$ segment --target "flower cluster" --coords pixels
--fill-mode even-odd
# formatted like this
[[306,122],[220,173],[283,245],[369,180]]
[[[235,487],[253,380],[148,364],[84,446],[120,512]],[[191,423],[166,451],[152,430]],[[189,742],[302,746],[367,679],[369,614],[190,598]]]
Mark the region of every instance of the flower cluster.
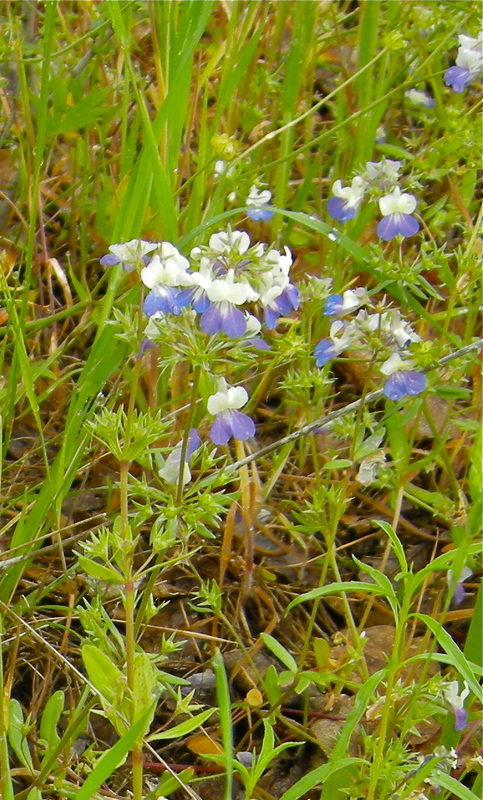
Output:
[[[356,347],[373,349],[377,347],[378,351],[385,351],[387,357],[379,367],[381,374],[387,378],[383,388],[386,397],[394,401],[399,400],[405,396],[415,396],[421,394],[427,386],[427,380],[423,373],[414,369],[414,360],[406,358],[407,348],[412,344],[420,341],[420,337],[401,316],[399,311],[394,309],[372,313],[362,306],[369,305],[369,298],[365,289],[349,289],[341,295],[332,295],[325,302],[324,315],[338,317],[330,326],[329,338],[321,340],[315,347],[314,353],[318,367],[323,367],[346,350]],[[358,310],[357,316],[349,316]]]
[[466,87],[476,80],[480,80],[483,76],[483,29],[476,38],[464,35],[458,35],[459,47],[455,65],[446,70],[444,77],[445,84],[450,87],[455,93],[462,93]]
[[335,181],[332,187],[333,195],[328,201],[327,208],[330,216],[342,223],[355,217],[361,206],[366,194],[378,199],[379,208],[383,218],[378,224],[377,233],[383,240],[389,241],[400,235],[404,237],[414,236],[419,230],[420,226],[418,221],[413,215],[417,205],[417,200],[413,195],[401,191],[398,183],[400,166],[400,162],[387,159],[380,162],[367,162],[365,171],[363,175],[354,177],[350,186],[344,187],[340,180]]
[[[106,266],[121,264],[128,273],[138,269],[142,282],[148,291],[143,302],[143,313],[152,321],[166,315],[180,316],[184,308],[199,318],[199,329],[209,336],[223,335],[232,339],[242,340],[259,349],[269,347],[257,336],[262,324],[252,312],[257,306],[263,315],[266,328],[274,329],[280,317],[299,307],[298,289],[291,283],[289,274],[293,261],[292,254],[287,246],[282,252],[261,243],[252,246],[247,232],[229,230],[213,234],[207,245],[193,248],[188,259],[170,242],[151,243],[141,240],[112,245],[100,262]],[[244,441],[255,434],[254,422],[239,409],[247,403],[248,395],[243,387],[228,387],[223,379],[216,392],[209,397],[207,407],[209,413],[215,417],[210,434],[214,444],[226,444],[232,437]],[[169,483],[189,480],[188,463],[181,469],[181,443],[172,452],[159,474]],[[256,214],[264,213],[271,194],[252,187],[249,200]],[[192,431],[186,454],[186,461],[198,446]],[[143,352],[150,347],[149,331],[142,345]]]

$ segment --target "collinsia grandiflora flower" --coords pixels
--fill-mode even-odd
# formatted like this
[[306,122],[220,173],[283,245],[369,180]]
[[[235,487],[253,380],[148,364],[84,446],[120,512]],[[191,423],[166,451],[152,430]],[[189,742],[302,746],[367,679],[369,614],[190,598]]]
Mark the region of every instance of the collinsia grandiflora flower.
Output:
[[460,692],[458,681],[452,681],[447,685],[443,691],[444,697],[446,701],[450,706],[455,718],[455,731],[461,731],[465,729],[467,724],[468,713],[464,707],[464,702],[470,693],[469,686],[465,680],[463,688]]
[[[157,473],[169,484],[174,485],[178,483],[180,476],[180,469],[183,446],[182,439],[173,449],[167,458],[164,465]],[[185,485],[191,480],[191,473],[189,467],[189,462],[191,457],[201,444],[201,440],[196,429],[192,428],[189,433],[186,450],[182,476],[181,475],[182,484]]]
[[349,324],[341,320],[337,320],[332,323],[330,330],[330,338],[321,340],[316,346],[314,350],[314,354],[316,358],[316,363],[318,367],[323,367],[350,347],[354,343],[357,333],[353,324]]
[[431,109],[435,108],[436,102],[434,98],[422,91],[413,88],[405,92],[405,96],[409,102],[418,107]]
[[351,313],[359,308],[368,301],[368,296],[367,291],[363,288],[358,288],[354,290],[349,289],[342,294],[335,294],[328,297],[325,303],[323,314],[327,316],[342,316]]
[[458,36],[459,44],[458,52],[454,66],[445,71],[444,78],[445,84],[451,87],[455,93],[462,93],[466,87],[474,81],[481,79],[483,75],[483,29],[476,37],[470,37],[462,34]]
[[399,179],[399,174],[401,162],[394,160],[384,158],[379,162],[367,162],[364,175],[364,179],[368,187],[384,192],[391,190],[396,186]]
[[145,257],[159,247],[159,243],[153,243],[138,239],[133,239],[128,242],[121,244],[114,244],[109,247],[110,253],[103,256],[100,260],[101,265],[106,266],[113,266],[121,264],[126,272],[129,273],[135,270],[141,265],[145,264]]
[[239,386],[229,388],[223,378],[219,386],[219,390],[208,398],[207,405],[208,412],[216,417],[210,431],[210,437],[214,444],[225,445],[232,437],[243,442],[255,435],[255,424],[249,416],[238,410],[248,403],[248,395],[245,389]]
[[148,265],[141,270],[141,279],[145,286],[151,290],[146,297],[143,306],[144,313],[150,317],[157,313],[171,313],[179,316],[180,309],[177,299],[180,286],[186,286],[191,281],[188,274],[189,262],[170,242],[162,242],[161,247],[161,254],[154,255]]
[[246,202],[246,205],[250,208],[247,212],[247,216],[254,221],[266,221],[271,219],[275,213],[269,205],[272,195],[269,190],[259,190],[255,184],[250,189]]
[[411,369],[414,364],[411,360],[403,361],[398,353],[394,353],[381,365],[380,370],[383,375],[388,376],[383,388],[384,395],[389,399],[396,401],[400,400],[405,396],[416,396],[422,393],[427,387],[427,380],[425,375],[421,372]]
[[463,583],[473,574],[473,572],[470,567],[465,565],[461,570],[455,583],[452,568],[448,569],[447,578],[448,586],[452,588],[452,596],[451,600],[452,604],[457,605],[462,603],[466,595]]
[[212,335],[221,332],[232,338],[240,338],[245,334],[247,328],[245,314],[236,306],[243,305],[247,302],[258,300],[258,295],[246,281],[236,281],[234,269],[229,269],[226,275],[212,281],[206,292],[210,305],[201,315],[200,326],[205,333]]
[[380,237],[386,241],[391,240],[397,236],[409,237],[417,233],[420,227],[419,222],[412,215],[416,208],[417,204],[417,200],[413,195],[406,193],[402,193],[398,185],[390,194],[385,195],[379,199],[379,205],[383,218],[379,223],[377,227],[377,232]]
[[356,176],[352,181],[351,186],[343,187],[341,180],[336,180],[332,187],[333,197],[328,200],[327,207],[329,215],[341,223],[350,220],[355,216],[361,205],[364,197],[366,187],[366,183],[362,177]]

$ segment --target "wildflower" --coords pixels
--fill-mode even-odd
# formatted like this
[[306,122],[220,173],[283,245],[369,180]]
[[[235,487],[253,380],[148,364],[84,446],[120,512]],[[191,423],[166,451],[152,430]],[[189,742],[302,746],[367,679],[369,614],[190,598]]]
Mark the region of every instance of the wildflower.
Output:
[[250,301],[258,300],[258,295],[246,281],[236,281],[234,270],[230,269],[225,276],[216,279],[212,281],[206,292],[210,305],[203,313],[200,320],[200,327],[206,333],[212,335],[222,331],[228,336],[234,338],[239,338],[246,333],[246,321],[244,313],[236,307]]
[[367,302],[368,298],[367,291],[363,288],[356,288],[358,289],[345,291],[343,295],[339,294],[331,295],[326,300],[323,313],[327,316],[338,316],[348,314],[354,311]]
[[404,362],[397,353],[393,353],[380,368],[381,373],[389,377],[383,388],[384,395],[393,401],[397,401],[406,395],[411,396],[416,396],[422,393],[425,389],[427,385],[427,380],[424,374],[411,369],[413,362],[409,360]]
[[201,257],[198,271],[190,273],[188,279],[192,285],[187,288],[180,291],[177,297],[177,303],[182,307],[190,305],[197,313],[202,313],[210,307],[210,301],[207,292],[214,279],[227,273],[219,262],[214,262],[210,259],[205,257]]
[[151,252],[159,247],[159,243],[153,243],[138,239],[133,239],[128,242],[121,244],[114,244],[109,247],[110,253],[102,257],[100,260],[101,265],[106,266],[114,266],[121,263],[125,271],[129,273],[135,270],[138,266],[144,262],[144,257]]
[[483,29],[476,38],[463,35],[458,36],[459,43],[459,47],[455,65],[447,70],[444,75],[444,80],[446,85],[451,87],[455,93],[462,93],[467,86],[475,80],[480,79],[483,73]]
[[329,334],[330,338],[321,340],[316,346],[314,350],[314,354],[316,358],[316,363],[318,367],[324,367],[329,361],[338,356],[352,344],[355,334],[355,329],[353,323],[349,324],[337,319],[331,326]]
[[231,165],[224,160],[220,159],[221,160],[216,160],[214,167],[214,178],[219,179],[222,175],[226,175],[227,177],[231,177],[234,173],[236,169],[235,165]]
[[399,178],[399,171],[401,166],[401,162],[384,158],[379,162],[366,162],[365,181],[381,191],[386,191],[393,188],[396,185]]
[[426,93],[413,88],[405,92],[405,97],[415,106],[431,109],[435,107],[436,103],[435,99]]
[[275,328],[277,320],[281,316],[286,316],[291,310],[299,308],[299,299],[298,290],[294,285],[290,283],[288,277],[282,276],[274,276],[273,273],[266,273],[262,278],[263,289],[260,294],[259,300],[264,310],[265,323],[269,329]]
[[270,190],[263,190],[259,191],[255,184],[251,186],[247,200],[246,205],[251,207],[247,214],[249,218],[256,221],[261,220],[265,221],[271,219],[275,213],[269,206],[270,201],[272,196]]
[[461,570],[458,579],[454,582],[453,570],[450,568],[447,574],[447,580],[448,584],[453,590],[452,598],[451,600],[453,604],[458,605],[462,603],[465,597],[464,583],[473,573],[469,567],[465,565]]
[[225,254],[233,254],[240,255],[246,252],[250,245],[250,237],[246,232],[234,231],[220,232],[211,236],[209,242],[209,247],[214,253]]
[[146,297],[143,307],[144,313],[150,317],[157,313],[166,313],[170,312],[177,316],[181,311],[177,302],[178,286],[188,284],[190,280],[188,274],[189,262],[170,242],[162,242],[161,247],[161,254],[156,254],[147,266],[141,270],[141,279],[145,286],[151,290]]
[[363,178],[356,176],[352,181],[351,187],[343,187],[340,180],[335,181],[332,187],[332,191],[335,196],[329,199],[327,205],[328,214],[342,223],[351,219],[355,216],[363,200],[366,184]]
[[361,485],[369,485],[374,482],[374,481],[384,467],[386,462],[386,457],[383,450],[379,450],[363,459],[360,464],[356,479]]
[[[166,460],[164,465],[157,473],[169,484],[176,485],[179,479],[181,458],[183,445],[182,439],[173,449]],[[191,474],[188,464],[190,459],[193,454],[201,445],[201,440],[195,428],[190,429],[188,438],[181,484],[186,485],[191,479]]]
[[221,380],[219,391],[209,397],[207,403],[208,412],[216,417],[210,431],[210,437],[214,444],[220,445],[225,444],[232,438],[244,441],[255,435],[255,424],[249,416],[238,410],[248,402],[248,395],[245,389],[239,386],[228,388],[226,382]]
[[470,693],[469,685],[464,680],[463,689],[459,692],[459,684],[456,680],[451,682],[444,688],[443,693],[445,700],[450,706],[455,718],[455,730],[460,731],[464,730],[467,724],[467,712],[464,706],[464,702]]
[[399,235],[406,237],[412,236],[418,232],[420,227],[418,222],[412,215],[417,205],[417,200],[413,195],[406,193],[401,193],[400,187],[396,186],[392,192],[380,198],[379,203],[380,210],[384,218],[379,223],[377,227],[377,234],[387,242]]
[[246,768],[250,768],[254,761],[254,756],[252,752],[248,751],[239,751],[236,755],[237,760]]

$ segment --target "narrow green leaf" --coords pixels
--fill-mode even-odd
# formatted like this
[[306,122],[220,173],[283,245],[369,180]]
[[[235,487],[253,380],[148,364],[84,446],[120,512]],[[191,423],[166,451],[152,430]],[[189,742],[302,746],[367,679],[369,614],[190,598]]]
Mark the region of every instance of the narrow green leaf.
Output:
[[208,720],[210,716],[214,713],[215,709],[208,709],[194,716],[183,722],[167,730],[148,737],[148,741],[159,741],[173,739],[185,736],[201,726]]
[[453,793],[453,795],[461,800],[480,800],[480,797],[476,795],[469,789],[451,776],[441,772],[439,772],[437,778],[437,783],[442,787]]
[[150,708],[144,715],[127,730],[115,745],[114,745],[99,758],[90,774],[76,795],[77,800],[92,800],[94,794],[104,781],[111,776],[114,771],[119,765],[123,763],[127,755],[142,734],[153,711]]
[[338,593],[359,592],[383,595],[385,594],[381,587],[373,584],[357,581],[348,581],[335,583],[309,591],[301,595],[290,603],[287,607],[285,614],[287,614],[292,608],[301,603]]
[[220,719],[221,737],[225,755],[226,779],[225,796],[225,800],[232,800],[233,788],[233,727],[231,715],[231,700],[229,690],[228,681],[221,652],[217,649],[212,660],[214,670],[216,678],[216,690]]
[[270,635],[265,633],[261,633],[260,636],[265,645],[288,670],[293,673],[297,672],[297,663],[293,657],[275,638]]

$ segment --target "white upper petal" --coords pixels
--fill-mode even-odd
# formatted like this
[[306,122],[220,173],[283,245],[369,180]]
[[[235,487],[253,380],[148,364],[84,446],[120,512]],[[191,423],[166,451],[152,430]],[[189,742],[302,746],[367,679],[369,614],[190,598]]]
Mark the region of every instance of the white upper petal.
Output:
[[417,200],[414,196],[407,193],[401,193],[400,187],[396,187],[391,193],[380,198],[379,203],[380,210],[383,216],[396,213],[412,214],[416,208],[417,204]]

